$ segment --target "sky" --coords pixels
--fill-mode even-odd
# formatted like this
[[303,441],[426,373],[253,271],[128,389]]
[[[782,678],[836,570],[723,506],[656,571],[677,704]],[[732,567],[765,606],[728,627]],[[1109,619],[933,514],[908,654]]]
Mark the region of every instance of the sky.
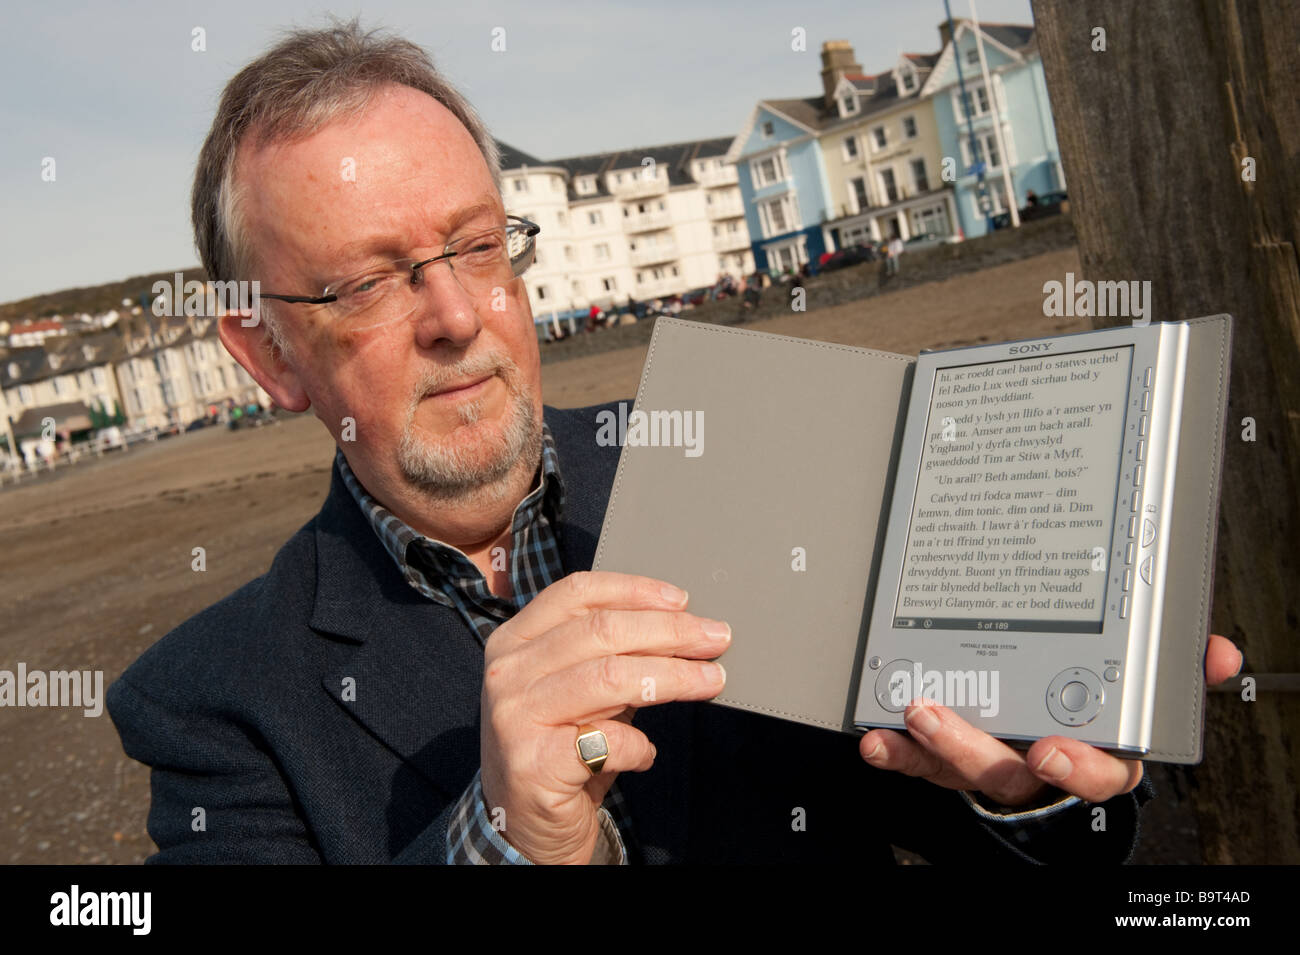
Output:
[[[324,6],[268,0],[84,3],[53,1],[7,8],[0,49],[0,301],[197,265],[189,216],[189,194],[196,158],[225,82],[288,27],[311,27],[360,14],[365,27],[388,27],[427,48],[440,70],[469,98],[497,138],[542,159],[737,134],[758,99],[819,95],[820,45],[828,39],[848,39],[868,74],[890,69],[900,52],[937,51],[943,0],[787,0],[608,2],[382,2]],[[1029,0],[977,0],[977,16],[984,22],[1033,23]],[[971,16],[971,0],[951,0],[953,17]],[[806,31],[807,51],[791,50],[794,29]],[[195,30],[201,28],[203,49],[196,51]]]

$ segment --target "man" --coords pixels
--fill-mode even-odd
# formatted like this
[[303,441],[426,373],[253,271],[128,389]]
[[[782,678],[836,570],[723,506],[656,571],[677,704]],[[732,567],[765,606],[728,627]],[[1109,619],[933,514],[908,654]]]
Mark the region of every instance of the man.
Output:
[[887,255],[886,264],[888,275],[895,276],[899,274],[900,260],[905,248],[904,243],[898,235],[893,235],[887,243]]
[[[260,281],[263,313],[223,316],[221,340],[281,408],[314,412],[338,443],[330,492],[320,512],[283,547],[267,573],[169,633],[113,684],[108,703],[128,754],[154,767],[149,829],[163,862],[550,862],[891,861],[890,842],[939,858],[1124,860],[1132,851],[1139,802],[1150,796],[1140,766],[1057,737],[1018,754],[936,706],[909,707],[910,735],[877,729],[861,740],[703,703],[721,692],[730,627],[689,614],[687,596],[667,582],[589,571],[619,452],[596,443],[597,411],[542,408],[538,348],[521,274],[530,262],[536,226],[504,214],[494,144],[473,112],[411,43],[362,33],[355,25],[293,34],[230,81],[200,157],[193,202],[198,247],[211,277]],[[1236,650],[1216,644],[1216,673],[1237,664]],[[1099,833],[1083,800],[1106,805],[1108,821]],[[655,700],[643,700],[644,678],[655,680]]]

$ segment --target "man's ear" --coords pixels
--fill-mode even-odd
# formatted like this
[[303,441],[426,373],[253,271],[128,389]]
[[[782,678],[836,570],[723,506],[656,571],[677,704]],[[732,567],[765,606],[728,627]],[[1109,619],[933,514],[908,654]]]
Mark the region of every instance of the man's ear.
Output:
[[242,311],[224,315],[219,320],[218,330],[220,339],[234,358],[271,397],[279,407],[292,412],[303,412],[310,407],[311,402],[303,387],[298,374],[272,346],[270,335],[263,318],[249,311]]

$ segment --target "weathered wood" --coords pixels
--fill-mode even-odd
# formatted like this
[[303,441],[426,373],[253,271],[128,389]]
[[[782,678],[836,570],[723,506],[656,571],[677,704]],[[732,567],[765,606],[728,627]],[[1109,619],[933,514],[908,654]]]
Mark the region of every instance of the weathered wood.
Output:
[[[1246,671],[1283,673],[1300,671],[1300,505],[1300,260],[1300,98],[1300,7],[1291,0],[1032,0],[1034,16],[1085,273],[1088,278],[1151,280],[1155,317],[1169,320],[1230,311],[1236,319],[1214,603],[1214,629],[1235,639],[1246,655]],[[1238,694],[1213,694],[1209,701],[1205,761],[1186,772],[1206,863],[1300,863],[1300,694],[1261,690],[1256,702],[1243,702]],[[1257,441],[1243,441],[1243,418],[1254,418]],[[1092,49],[1095,27],[1105,28],[1106,52]],[[1242,159],[1254,159],[1255,182],[1243,181]]]

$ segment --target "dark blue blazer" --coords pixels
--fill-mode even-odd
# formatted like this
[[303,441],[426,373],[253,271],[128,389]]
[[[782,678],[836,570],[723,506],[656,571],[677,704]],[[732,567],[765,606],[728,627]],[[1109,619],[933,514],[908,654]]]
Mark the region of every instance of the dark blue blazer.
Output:
[[[323,508],[277,554],[268,572],[176,628],[147,651],[110,687],[107,704],[128,755],[153,767],[148,831],[161,850],[148,861],[178,863],[443,863],[450,810],[478,768],[482,649],[457,612],[420,596],[406,582],[335,471]],[[633,862],[655,863],[893,861],[892,844],[917,851],[932,861],[1127,861],[1135,843],[1140,803],[1150,797],[1149,785],[1107,802],[1104,831],[1096,831],[1088,805],[1065,811],[1040,833],[984,822],[951,790],[870,767],[859,758],[857,738],[708,703],[667,704],[639,710],[636,722],[657,746],[659,757],[651,771],[619,777],[636,837],[628,851]],[[544,414],[557,444],[568,495],[559,537],[565,572],[590,569],[620,451],[595,441],[597,409],[546,410]],[[355,681],[355,702],[343,698],[347,680]]]

